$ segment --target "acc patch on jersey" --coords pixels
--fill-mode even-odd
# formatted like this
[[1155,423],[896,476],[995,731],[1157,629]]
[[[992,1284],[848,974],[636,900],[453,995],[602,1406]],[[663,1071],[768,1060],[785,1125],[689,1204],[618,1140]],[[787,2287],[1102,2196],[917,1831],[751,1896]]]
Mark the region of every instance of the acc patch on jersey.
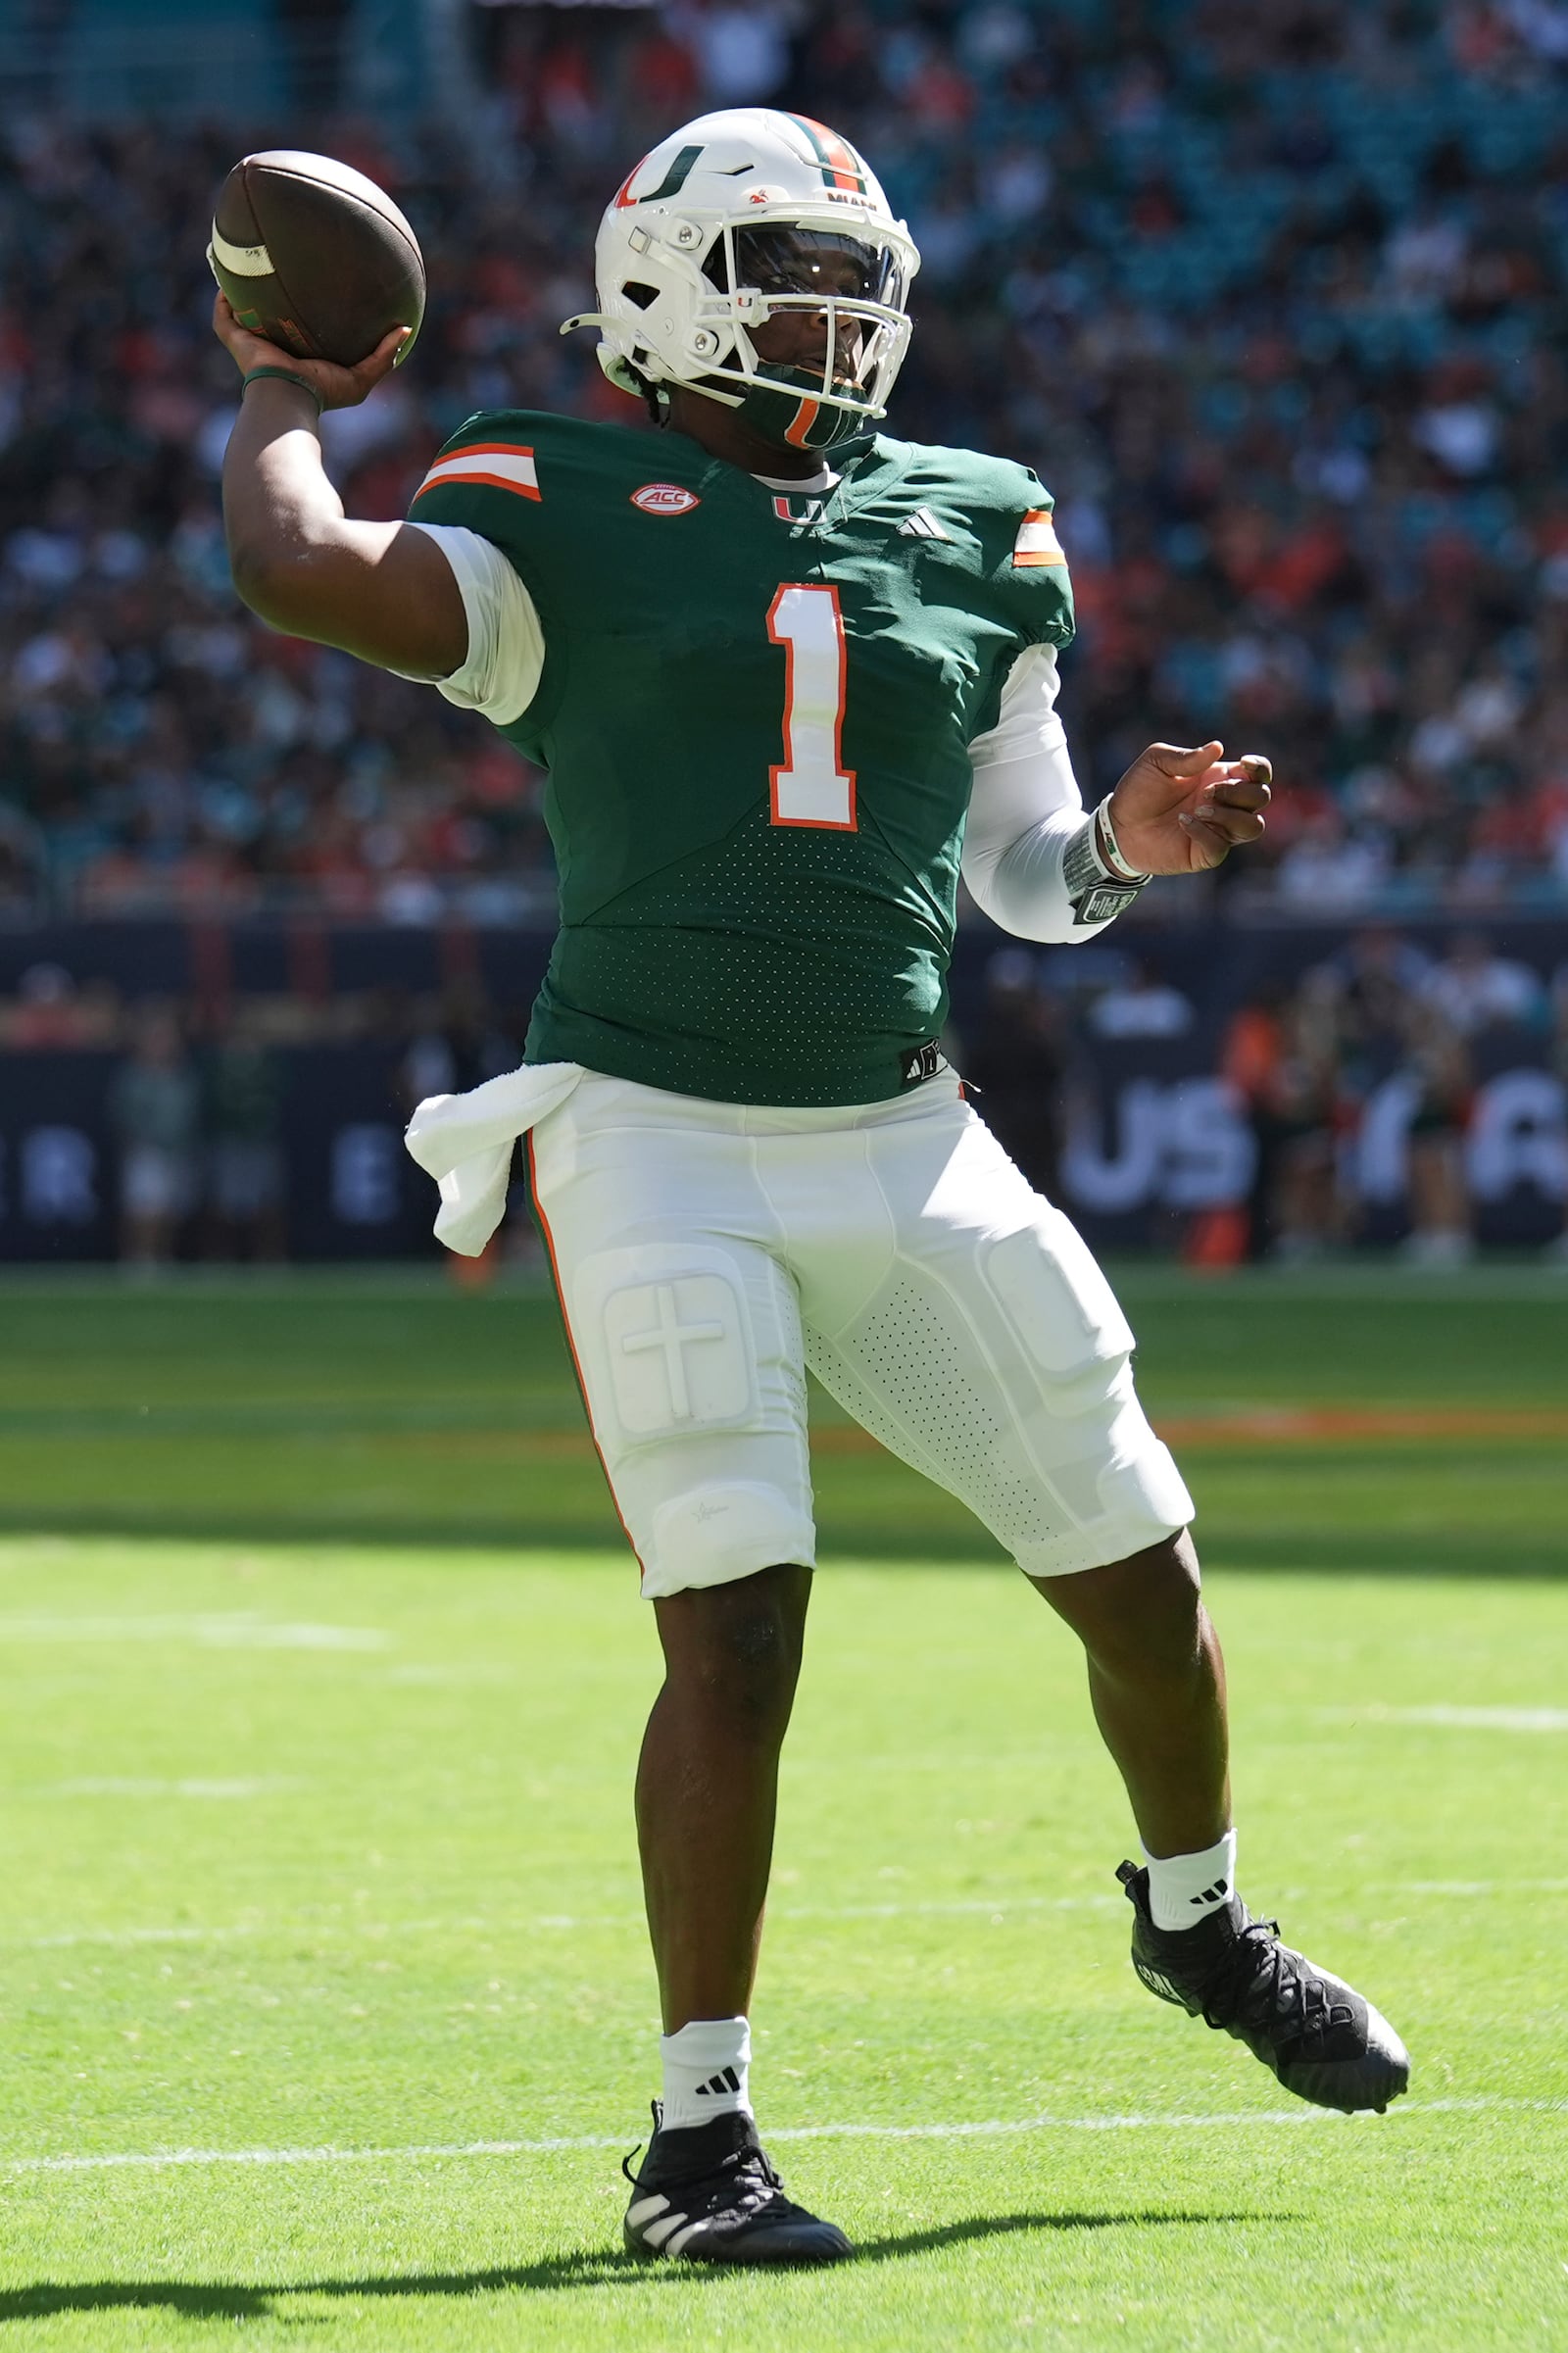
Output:
[[649,482],[630,494],[630,503],[645,513],[657,515],[673,515],[688,513],[701,504],[700,496],[683,487],[669,482]]
[[1015,538],[1012,557],[1012,568],[1020,568],[1065,564],[1066,557],[1057,538],[1051,512],[1043,510],[1030,510],[1024,515]]

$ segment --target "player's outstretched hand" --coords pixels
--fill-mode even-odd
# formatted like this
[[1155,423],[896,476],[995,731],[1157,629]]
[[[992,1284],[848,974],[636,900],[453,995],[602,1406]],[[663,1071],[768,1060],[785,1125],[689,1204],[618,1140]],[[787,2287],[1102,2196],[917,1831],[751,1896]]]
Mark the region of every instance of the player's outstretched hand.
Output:
[[399,326],[389,331],[371,354],[351,368],[316,359],[303,359],[271,343],[242,326],[221,291],[216,298],[213,319],[215,332],[244,375],[261,367],[281,367],[306,379],[317,392],[325,410],[358,406],[392,369],[401,347],[411,339],[411,329]]
[[1256,841],[1264,831],[1264,810],[1271,797],[1271,763],[1256,754],[1226,761],[1221,742],[1212,741],[1191,750],[1158,743],[1148,747],[1122,776],[1111,797],[1110,813],[1118,847],[1129,865],[1146,874],[1197,873],[1219,865],[1234,848]]

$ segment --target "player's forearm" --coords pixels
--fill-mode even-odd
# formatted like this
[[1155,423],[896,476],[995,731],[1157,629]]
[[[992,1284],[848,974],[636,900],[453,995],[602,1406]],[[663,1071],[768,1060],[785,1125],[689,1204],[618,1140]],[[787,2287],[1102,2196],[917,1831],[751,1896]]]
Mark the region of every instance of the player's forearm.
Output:
[[225,455],[222,485],[225,527],[233,581],[242,600],[273,628],[379,657],[373,644],[361,648],[363,609],[378,593],[371,577],[398,526],[350,520],[323,466],[314,405],[306,391],[272,379],[247,391]]
[[448,675],[465,658],[468,631],[463,602],[447,562],[427,536],[394,523],[350,519],[323,467],[311,398],[290,384],[266,380],[246,393],[223,466],[224,514],[233,578],[240,597],[272,628],[338,647],[377,665],[433,677]]
[[1086,923],[1080,919],[1065,870],[1067,853],[1086,831],[1091,819],[1080,809],[1055,809],[1004,843],[966,847],[963,867],[964,881],[977,905],[997,925],[1014,936],[1044,944],[1064,945],[1080,942],[1102,927],[1119,907]]
[[962,862],[963,878],[973,900],[994,922],[1016,937],[1053,945],[1073,945],[1091,937],[1121,910],[1126,901],[1101,887],[1112,880],[1095,850],[1093,819],[1084,809],[1064,736],[1058,728],[1025,753],[999,757],[999,735],[979,739]]
[[257,384],[245,393],[224,458],[222,488],[224,521],[231,568],[237,590],[267,619],[267,593],[312,560],[345,518],[342,503],[323,469],[315,403],[304,389],[275,379]]

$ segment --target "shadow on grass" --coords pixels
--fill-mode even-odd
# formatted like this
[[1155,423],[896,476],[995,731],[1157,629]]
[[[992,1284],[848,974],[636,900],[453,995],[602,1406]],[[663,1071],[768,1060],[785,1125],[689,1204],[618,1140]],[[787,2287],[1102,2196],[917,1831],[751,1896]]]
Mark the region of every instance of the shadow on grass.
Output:
[[[374,2298],[469,2297],[491,2293],[710,2283],[736,2275],[724,2267],[654,2262],[618,2251],[582,2251],[542,2258],[535,2263],[465,2273],[405,2274],[259,2284],[156,2280],[45,2282],[0,2291],[0,2323],[89,2311],[168,2309],[192,2319],[242,2320],[269,2316],[279,2301],[295,2297]],[[1134,2210],[1122,2212],[1026,2213],[966,2219],[913,2232],[862,2242],[854,2259],[860,2266],[907,2258],[967,2242],[1016,2233],[1220,2224],[1296,2222],[1294,2214]]]
[[[534,1513],[490,1521],[397,1513],[380,1514],[262,1508],[231,1510],[130,1505],[0,1508],[0,1537],[128,1539],[220,1544],[359,1546],[387,1550],[516,1551],[587,1550],[627,1555],[626,1543],[606,1502],[604,1518]],[[904,1524],[880,1518],[863,1526],[852,1521],[835,1529],[825,1515],[818,1515],[822,1550],[852,1559],[874,1557],[912,1563],[975,1560],[1004,1566],[1006,1557],[982,1529],[952,1523]]]
[[1306,1571],[1340,1574],[1499,1580],[1561,1580],[1568,1576],[1568,1545],[1559,1527],[1538,1531],[1512,1530],[1502,1535],[1480,1528],[1416,1530],[1327,1530],[1229,1531],[1197,1521],[1196,1537],[1204,1568],[1265,1573]]
[[[625,1542],[612,1518],[540,1515],[485,1521],[306,1510],[120,1507],[0,1509],[0,1537],[91,1538],[260,1545],[273,1544],[489,1552],[592,1551],[623,1554]],[[1510,1532],[1504,1539],[1484,1530],[1230,1530],[1205,1516],[1197,1530],[1202,1563],[1208,1569],[1525,1581],[1568,1578],[1568,1544],[1558,1532]],[[842,1519],[818,1509],[819,1559],[829,1573],[835,1559],[915,1566],[972,1562],[1004,1566],[1007,1557],[983,1530],[956,1517],[907,1524],[889,1516]]]

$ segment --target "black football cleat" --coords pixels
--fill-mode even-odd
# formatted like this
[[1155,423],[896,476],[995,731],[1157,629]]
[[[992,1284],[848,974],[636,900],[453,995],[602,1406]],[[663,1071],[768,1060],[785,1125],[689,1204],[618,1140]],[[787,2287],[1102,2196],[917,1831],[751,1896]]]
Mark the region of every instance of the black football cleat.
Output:
[[752,2115],[730,2111],[693,2128],[662,2129],[659,2102],[654,2102],[655,2136],[634,2176],[629,2157],[621,2166],[633,2189],[624,2220],[624,2243],[631,2254],[741,2266],[818,2266],[850,2258],[854,2250],[842,2232],[785,2198],[780,2178],[763,2152]]
[[1286,2089],[1310,2102],[1348,2113],[1370,2109],[1379,2113],[1408,2088],[1409,2057],[1398,2035],[1375,2008],[1349,1986],[1281,1941],[1277,1922],[1252,1920],[1237,1895],[1191,1928],[1163,1932],[1152,1922],[1148,1870],[1124,1862],[1116,1874],[1136,1911],[1131,1954],[1136,1975],[1151,1991],[1243,2041],[1274,2074]]

